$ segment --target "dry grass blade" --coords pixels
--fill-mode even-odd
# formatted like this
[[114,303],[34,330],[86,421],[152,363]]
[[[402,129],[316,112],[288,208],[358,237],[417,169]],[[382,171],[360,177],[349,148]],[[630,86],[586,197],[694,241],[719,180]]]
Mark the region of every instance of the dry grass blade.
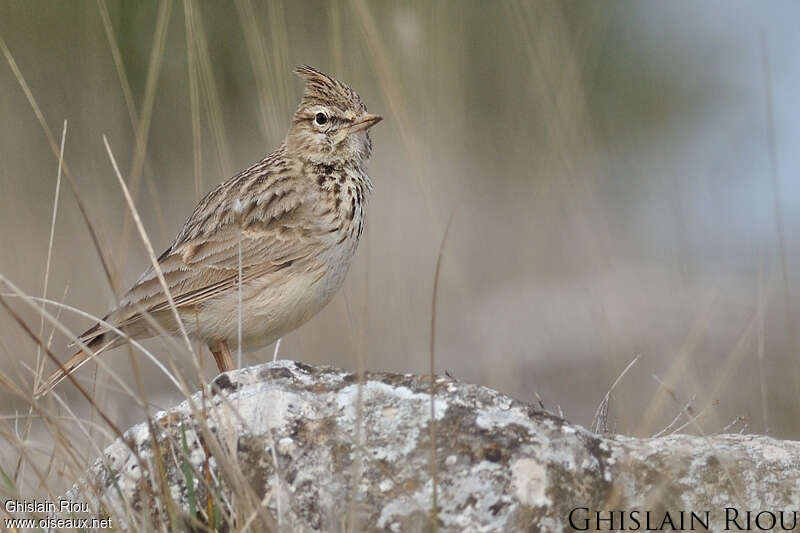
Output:
[[[289,109],[292,105],[292,77],[285,75],[293,68],[290,61],[289,34],[288,25],[286,21],[284,4],[283,0],[275,0],[267,3],[268,15],[270,22],[270,28],[271,44],[269,48],[271,55],[273,72],[281,73],[282,75],[273,77],[274,82],[273,87],[279,109]],[[278,122],[283,123],[282,117]]]
[[430,469],[432,484],[432,507],[431,511],[433,532],[438,531],[438,487],[436,441],[435,397],[436,393],[435,354],[436,315],[438,291],[442,260],[453,217],[452,212],[448,219],[438,252],[435,270],[432,293],[429,364],[430,380],[430,410],[429,435],[431,443]]
[[[262,37],[263,32],[259,30],[257,22],[258,18],[250,0],[236,0],[235,4],[244,35],[251,67],[256,82],[260,116],[259,125],[264,140],[269,140],[279,133],[281,120],[279,114],[280,107],[275,102],[270,100],[270,95],[279,94],[275,86],[276,73],[282,72],[276,68],[270,69],[267,53],[269,49],[265,44]],[[277,25],[271,25],[272,33],[274,38]]]
[[742,433],[747,426],[747,417],[740,415],[735,417],[732,421],[723,427],[718,433],[723,434],[730,432],[736,425],[743,424]]
[[132,198],[124,181],[105,135],[103,135],[103,141],[117,178],[133,217],[135,223],[139,231],[142,241],[145,246],[154,269],[156,273],[169,305],[181,333],[186,343],[187,350],[197,359],[197,354],[195,353],[178,311],[176,307],[170,291],[165,279],[154,250],[142,223]]
[[[120,80],[120,84],[134,135],[138,138],[140,128],[130,84],[124,64],[118,42],[115,36],[108,9],[104,0],[97,0],[97,5],[108,42],[117,74]],[[152,173],[145,158],[144,163],[144,177],[153,205],[160,228],[166,234],[166,225],[161,207],[158,193],[151,177]]]
[[369,3],[364,0],[355,0],[352,5],[365,33],[366,48],[391,112],[391,117],[410,156],[407,161],[411,166],[410,174],[416,178],[418,185],[424,196],[429,214],[433,217],[436,222],[440,222],[438,205],[434,202],[430,184],[422,178],[424,174],[421,164],[422,159],[422,151],[416,137],[408,111],[409,107],[403,94],[398,88],[402,86],[391,67],[392,62],[385,48],[385,39],[382,38],[370,9]]
[[[6,378],[0,374],[0,384],[5,385],[7,389],[20,398],[29,403],[39,418],[63,450],[60,456],[63,460],[65,455],[71,462],[71,467],[75,476],[81,475],[91,461],[96,457],[103,456],[98,439],[89,438],[90,434],[84,426],[91,423],[91,428],[99,430],[109,442],[114,437],[103,427],[98,424],[77,417],[67,403],[58,395],[54,395],[60,406],[66,411],[69,416],[55,416],[43,409],[41,404],[32,401],[31,396],[15,386]],[[88,448],[74,445],[77,439],[69,432],[73,428],[78,428],[80,432],[87,440]],[[52,453],[48,453],[50,460],[42,476],[47,478],[55,455],[55,444]],[[20,452],[20,456],[25,456],[25,451],[29,448],[25,446]],[[50,485],[46,484],[44,489],[51,491]],[[86,452],[95,454],[91,457]]]
[[138,122],[134,100],[119,46],[114,33],[109,12],[105,0],[97,0],[98,9],[109,44],[117,73],[120,79],[123,96],[131,123],[135,126]]
[[[751,346],[757,329],[759,317],[759,310],[757,307],[750,315],[736,342],[726,358],[723,365],[718,369],[716,378],[713,384],[709,389],[707,386],[709,401],[712,402],[722,392],[724,388],[730,381],[732,375],[746,357],[751,354]],[[777,276],[772,276],[767,282],[763,290],[766,293],[762,296],[765,300],[769,300],[770,294],[777,290],[778,281]]]
[[[78,192],[77,187],[72,177],[69,167],[65,161],[61,160],[64,176],[66,177],[72,191],[82,217],[89,231],[94,246],[102,265],[107,279],[114,293],[118,293],[118,285],[103,251],[100,241],[94,226],[89,218],[87,209],[82,198]],[[60,150],[39,106],[5,42],[0,35],[0,49],[6,58],[36,117],[45,134],[54,156],[59,158]]]
[[[784,312],[785,328],[789,336],[791,352],[796,358],[798,352],[798,342],[793,315],[786,254],[786,244],[784,225],[784,208],[782,204],[780,190],[780,177],[777,150],[777,145],[773,103],[771,66],[765,33],[762,29],[760,36],[760,45],[766,121],[767,121],[767,140],[773,201],[773,211],[778,242],[778,249],[781,268],[781,276],[785,297]],[[800,365],[795,364],[793,373],[795,384],[795,394],[800,393]]]
[[364,355],[360,346],[355,339],[353,315],[351,311],[349,300],[346,292],[342,291],[348,322],[348,331],[352,343],[356,348],[358,360],[358,377],[356,403],[356,415],[355,419],[356,429],[355,445],[356,449],[355,458],[352,465],[350,483],[351,484],[344,530],[349,532],[359,531],[357,505],[358,490],[362,478],[363,444],[363,386],[366,373]]
[[189,91],[190,111],[192,127],[193,166],[195,187],[194,196],[195,203],[199,201],[203,192],[202,175],[202,148],[201,139],[199,83],[198,78],[195,39],[193,32],[193,3],[189,0],[183,0],[187,58],[187,70]]
[[[687,362],[695,351],[698,345],[709,330],[714,307],[720,295],[720,287],[717,285],[707,288],[703,303],[693,321],[690,329],[679,351],[673,359],[664,382],[671,387],[680,380],[682,376],[686,374],[686,368]],[[666,398],[665,389],[661,389],[654,396],[641,418],[639,425],[640,432],[646,436],[654,433],[657,416],[663,409]]]
[[[75,427],[81,429],[84,435],[88,434],[81,421],[56,394],[59,404],[69,413],[69,417],[54,416],[42,408],[42,404],[36,402],[13,382],[0,373],[0,384],[7,390],[30,404],[52,435],[60,449],[59,456],[64,461],[63,466],[71,468],[71,474],[77,477],[84,472],[92,458],[84,454],[88,449],[76,446],[74,437],[68,433],[70,428]],[[39,481],[40,485],[48,494],[51,500],[55,501],[60,491],[55,494],[52,486],[47,480],[55,456],[56,444],[52,453],[37,449],[28,442],[17,439],[16,428],[13,430],[0,431],[12,445],[17,449],[26,461],[30,461],[34,466],[34,472]],[[36,452],[40,451],[50,456],[50,461],[43,473],[36,465],[35,459],[30,457],[30,451]],[[96,439],[89,439],[89,447],[95,449],[102,458]],[[99,495],[93,486],[87,488],[99,499]],[[72,424],[61,423],[62,418],[67,418]],[[11,495],[19,500],[19,492]],[[132,510],[127,504],[129,515],[133,515]],[[4,420],[0,427],[8,427]]]
[[764,427],[764,433],[769,435],[770,427],[770,416],[768,407],[767,386],[764,368],[765,358],[765,311],[766,305],[764,293],[763,266],[761,262],[759,262],[757,277],[757,317],[758,321],[757,338],[757,353],[759,372],[759,379],[762,415]]
[[[427,162],[430,156],[419,141],[420,137],[410,111],[414,106],[410,105],[405,93],[400,89],[403,85],[400,74],[396,70],[395,64],[387,47],[371,10],[372,4],[364,0],[355,0],[348,3],[363,31],[364,48],[390,111],[390,118],[395,127],[407,154],[405,160],[408,166],[407,170],[403,175],[412,177],[421,192],[427,212],[437,229],[443,225],[441,201],[436,199],[431,184],[434,180],[424,179],[433,173]],[[465,286],[464,276],[458,264],[454,266],[451,275],[454,279],[454,285]],[[448,98],[452,99],[454,95],[448,94]],[[335,19],[330,22],[335,25]]]
[[629,363],[619,375],[606,393],[603,399],[597,409],[591,427],[595,433],[603,434],[608,433],[607,418],[610,396],[622,379],[633,366],[637,363],[641,356],[642,355],[636,355],[633,360]]
[[[283,507],[281,498],[284,493],[275,444],[275,440],[272,431],[268,431],[269,443],[271,457],[273,461],[276,505],[278,517],[276,523],[271,519],[271,515],[267,513],[266,505],[271,497],[271,491],[266,493],[258,506],[254,507],[250,514],[245,522],[247,524],[252,524],[256,516],[260,516],[271,530],[280,531],[283,520]],[[245,429],[245,434],[252,434],[253,432],[238,410],[227,397],[221,396],[221,400],[230,411],[230,412]],[[248,530],[243,525],[241,531]],[[231,455],[235,455],[235,451],[231,451]],[[291,497],[291,492],[286,493]]]
[[[678,433],[690,425],[693,425],[708,446],[717,453],[720,453],[715,444],[711,441],[706,433],[700,425],[698,421],[712,404],[712,403],[707,404],[704,408],[695,414],[690,405],[694,402],[689,402],[685,408],[685,411],[689,420],[683,425],[672,430],[671,434]],[[678,399],[676,394],[663,382],[656,376],[652,376],[656,381],[665,388],[667,393],[679,407],[681,403]],[[726,476],[731,487],[736,487],[736,484],[731,481],[735,478],[728,465],[722,465],[723,475]],[[738,490],[734,490],[733,496],[737,498],[731,501],[743,505],[744,501],[743,495]],[[667,479],[662,484],[662,489],[667,486]],[[720,378],[718,385],[723,381]]]
[[[674,432],[673,428],[675,428],[680,420],[684,416],[684,412],[690,420],[694,411],[694,406],[696,399],[696,395],[693,395],[690,399],[678,412],[670,423],[660,431],[651,436],[653,438],[657,438],[666,434],[670,434]],[[657,377],[658,376],[652,375],[653,379],[663,385]],[[677,400],[673,392],[672,396]]]
[[[47,486],[46,480],[43,473],[36,465],[35,459],[31,458],[29,453],[32,449],[27,444],[20,439],[16,432],[9,427],[7,423],[3,422],[0,425],[1,430],[0,434],[16,448],[24,458],[26,462],[30,463],[33,471],[38,479],[41,486]],[[49,491],[49,497],[55,499],[56,495]],[[13,496],[19,497],[19,493]],[[18,488],[16,492],[20,490]]]
[[[91,438],[90,430],[86,428],[87,425],[101,433],[103,438],[107,441],[111,441],[116,437],[102,425],[89,419],[83,419],[77,416],[68,403],[58,394],[53,394],[60,407],[66,412],[68,416],[59,418],[63,418],[69,421],[71,425],[79,429],[92,449],[96,457],[102,456],[102,449],[99,444],[100,440],[96,438]],[[94,458],[87,457],[88,462]],[[55,418],[48,415],[49,419]]]
[[[163,0],[159,4],[159,9],[153,45],[150,58],[145,88],[144,102],[142,107],[141,120],[134,123],[134,127],[136,135],[134,156],[129,177],[131,194],[133,198],[137,197],[139,185],[146,157],[146,150],[157,86],[165,47],[168,25],[172,8],[172,0]],[[119,264],[124,265],[126,260],[127,244],[130,221],[129,214],[125,212],[120,240]]]
[[242,368],[242,362],[243,358],[242,353],[242,322],[243,318],[242,285],[242,253],[241,232],[240,232],[237,239],[237,260],[238,264],[237,273],[237,343],[237,368]]
[[[60,146],[58,167],[56,185],[52,212],[47,254],[45,266],[45,270],[42,293],[42,298],[46,300],[48,291],[53,246],[56,222],[58,211],[62,173],[62,167],[66,135],[67,131],[67,120],[64,120]],[[43,366],[45,361],[41,360],[41,348],[37,347],[35,386],[36,386],[44,370]],[[40,326],[39,335],[43,335],[44,322],[44,318],[40,316]]]
[[[234,496],[241,499],[241,503],[244,507],[239,516],[248,516],[248,521],[252,522],[251,513],[257,514],[261,519],[261,530],[270,531],[278,531],[278,527],[274,520],[262,503],[262,498],[258,498],[241,469],[236,456],[236,445],[226,447],[222,440],[226,435],[234,435],[225,424],[226,418],[217,421],[222,425],[213,432],[206,421],[206,410],[197,405],[193,397],[187,395],[186,399],[191,410],[193,418],[197,423],[197,434],[202,437],[202,441],[207,457],[214,457],[219,474],[224,476],[230,487],[239,487]],[[237,410],[224,395],[217,396],[229,410],[228,422],[235,419],[246,428],[246,423]],[[207,477],[211,478],[211,471],[207,470]],[[275,463],[276,474],[279,468]],[[204,397],[205,402],[205,389],[203,389]],[[228,508],[232,507],[229,501]]]
[[[55,327],[70,340],[74,341],[78,348],[92,355],[93,351],[58,320],[47,311],[35,303],[36,298],[28,296],[7,278],[0,273],[0,283],[4,284],[12,290],[14,296],[18,297],[36,312],[45,317],[48,322]],[[98,364],[101,364],[106,372],[122,387],[125,393],[138,400],[138,398],[112,370],[108,366],[102,359],[97,359]],[[43,349],[46,351],[50,349],[47,344],[42,344]],[[60,362],[56,362],[56,366],[63,370],[63,366]],[[49,301],[52,306],[57,302]],[[145,406],[140,401],[139,406]],[[87,361],[93,359],[91,356]]]
[[[53,246],[55,230],[55,224],[57,217],[60,194],[60,190],[62,173],[62,167],[67,126],[67,120],[64,120],[59,155],[56,185],[53,204],[44,278],[43,282],[42,297],[46,299],[48,290]],[[41,355],[41,347],[37,345],[35,364],[34,385],[34,389],[38,388],[39,383],[44,370],[44,360]],[[15,469],[14,478],[21,491],[23,489],[24,479],[24,463],[21,453]],[[27,424],[24,433],[23,440],[26,440],[30,434],[32,423],[32,405],[28,413]],[[40,317],[39,332],[39,337],[42,337],[44,333],[44,317]]]
[[[200,79],[207,103],[206,107],[211,124],[211,128],[221,169],[223,175],[230,176],[232,171],[226,139],[227,139],[222,114],[219,96],[214,79],[213,70],[210,59],[207,42],[200,15],[197,2],[193,0],[185,0],[185,14],[187,18],[187,23],[191,29],[187,33],[188,47],[194,47],[195,56],[198,61]],[[186,5],[191,5],[187,9]]]
[[[117,437],[121,439],[134,454],[141,464],[141,458],[116,425],[101,408],[97,405],[92,397],[71,374],[68,374],[68,378],[111,429]],[[0,304],[31,339],[42,346],[43,350],[54,363],[63,369],[63,367],[58,359],[36,334],[8,304],[4,298],[0,295]]]
[[141,343],[131,337],[125,332],[99,317],[72,306],[52,300],[30,297],[31,300],[50,304],[71,312],[97,323],[129,342],[137,349],[151,360],[177,388],[180,392],[185,392],[185,390],[176,378],[151,351],[147,350]]
[[[72,375],[66,376],[74,382],[80,391],[95,408],[95,410],[112,429],[117,436],[125,442],[126,446],[133,451],[134,456],[139,460],[139,466],[143,468],[145,466],[141,463],[141,459],[136,451],[132,449],[131,444],[127,442],[127,441],[118,429],[113,425],[105,414],[97,408],[97,402],[94,400],[92,395],[86,392],[83,388],[79,386],[77,381]],[[143,395],[143,388],[141,379],[138,380],[140,387],[140,404],[144,405]],[[87,433],[87,437],[90,445],[95,442],[95,439],[91,438],[91,435]],[[50,357],[54,358],[48,347],[44,346],[45,349]],[[148,488],[147,492],[150,496],[151,501],[153,501],[152,493]],[[64,403],[60,397],[56,396],[60,404],[64,405]],[[148,415],[148,420],[151,426],[151,432],[152,430],[152,420]],[[13,313],[3,300],[3,305],[11,312]],[[166,489],[162,478],[162,491]],[[132,521],[135,522],[137,517],[131,516]],[[97,453],[102,456],[102,453],[98,448]],[[24,327],[24,323],[19,320],[20,325]],[[46,315],[46,311],[41,311],[42,315]],[[169,499],[164,500],[169,504]],[[156,459],[160,462],[160,456]],[[67,408],[70,413],[72,412]],[[29,332],[30,335],[33,332]],[[85,429],[83,433],[86,433]],[[112,375],[112,377],[117,377]],[[31,405],[36,405],[32,403]]]
[[278,357],[279,352],[282,339],[283,338],[279,338],[276,342],[273,354],[273,362],[276,362]]
[[329,49],[332,55],[333,68],[335,72],[342,73],[344,68],[344,63],[343,54],[344,46],[342,34],[342,13],[343,9],[341,0],[331,0],[327,2],[330,39],[330,44]]

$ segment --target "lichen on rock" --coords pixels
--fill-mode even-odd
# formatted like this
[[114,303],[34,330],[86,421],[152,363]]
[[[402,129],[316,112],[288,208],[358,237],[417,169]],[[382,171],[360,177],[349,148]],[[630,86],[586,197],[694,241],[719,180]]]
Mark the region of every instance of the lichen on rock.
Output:
[[[681,435],[652,439],[596,435],[551,414],[516,401],[490,389],[442,377],[436,378],[435,413],[435,455],[431,445],[431,384],[428,376],[367,373],[362,384],[353,373],[284,360],[222,374],[208,388],[155,418],[156,442],[147,423],[136,425],[111,446],[67,496],[117,518],[116,526],[123,529],[147,529],[164,521],[181,520],[185,525],[214,523],[219,530],[239,529],[246,522],[285,531],[427,531],[436,518],[439,531],[571,531],[570,512],[578,506],[593,510],[626,509],[680,510],[685,509],[720,509],[728,505],[746,507],[799,508],[800,444],[761,437],[735,435],[704,438]],[[437,508],[433,513],[432,455],[435,459]],[[170,490],[161,490],[161,471]]]

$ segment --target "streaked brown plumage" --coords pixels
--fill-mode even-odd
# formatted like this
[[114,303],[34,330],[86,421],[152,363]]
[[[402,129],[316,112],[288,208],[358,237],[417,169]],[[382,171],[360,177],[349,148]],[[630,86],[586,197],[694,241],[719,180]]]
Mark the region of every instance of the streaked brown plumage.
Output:
[[[327,304],[342,283],[363,230],[365,203],[372,184],[365,167],[372,150],[367,130],[382,118],[368,113],[358,94],[346,85],[306,65],[295,70],[305,81],[304,93],[284,142],[271,154],[218,186],[200,201],[169,248],[157,260],[188,335],[209,345],[221,372],[233,368],[229,350],[238,346],[239,254],[241,245],[242,295],[242,347],[246,350],[268,345],[305,322]],[[148,324],[142,312],[149,314],[167,333],[178,334],[179,328],[155,271],[151,265],[104,320],[136,339],[157,334]],[[122,344],[124,340],[98,323],[79,337],[95,354]],[[80,350],[35,391],[38,397],[46,393],[91,357]]]

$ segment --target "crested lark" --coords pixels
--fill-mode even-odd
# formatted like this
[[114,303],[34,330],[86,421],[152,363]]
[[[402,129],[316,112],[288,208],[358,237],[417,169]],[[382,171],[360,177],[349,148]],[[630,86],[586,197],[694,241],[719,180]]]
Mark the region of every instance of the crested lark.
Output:
[[[311,67],[303,66],[295,70],[305,81],[304,93],[283,143],[270,155],[218,186],[200,201],[169,248],[157,259],[187,334],[209,345],[221,373],[233,368],[231,349],[238,346],[239,269],[241,265],[242,348],[249,351],[269,344],[306,322],[329,302],[345,277],[363,229],[366,197],[373,187],[365,168],[371,153],[371,141],[367,130],[382,119],[368,112],[359,95],[348,86]],[[146,338],[155,334],[142,313],[148,313],[165,331],[176,336],[180,330],[155,271],[151,265],[104,320],[134,338]],[[125,340],[98,323],[79,337],[96,354],[122,344]],[[36,391],[36,397],[45,394],[92,356],[79,350]]]

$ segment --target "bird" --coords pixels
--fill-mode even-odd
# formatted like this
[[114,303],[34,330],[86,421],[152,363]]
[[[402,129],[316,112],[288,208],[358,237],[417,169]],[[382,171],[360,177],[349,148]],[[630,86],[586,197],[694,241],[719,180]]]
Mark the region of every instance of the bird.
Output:
[[[282,143],[267,156],[217,186],[201,199],[168,248],[156,259],[187,336],[210,347],[220,374],[234,368],[230,350],[239,348],[239,335],[244,352],[271,344],[308,321],[330,301],[343,282],[364,229],[366,202],[374,186],[365,168],[373,150],[369,130],[383,119],[380,115],[369,113],[360,96],[350,86],[311,66],[303,65],[294,70],[304,83],[303,94]],[[34,397],[42,397],[91,358],[124,343],[126,339],[111,330],[110,325],[136,340],[164,333],[177,336],[182,332],[154,266],[146,269],[111,312],[77,338],[90,350],[79,350],[34,391]]]

